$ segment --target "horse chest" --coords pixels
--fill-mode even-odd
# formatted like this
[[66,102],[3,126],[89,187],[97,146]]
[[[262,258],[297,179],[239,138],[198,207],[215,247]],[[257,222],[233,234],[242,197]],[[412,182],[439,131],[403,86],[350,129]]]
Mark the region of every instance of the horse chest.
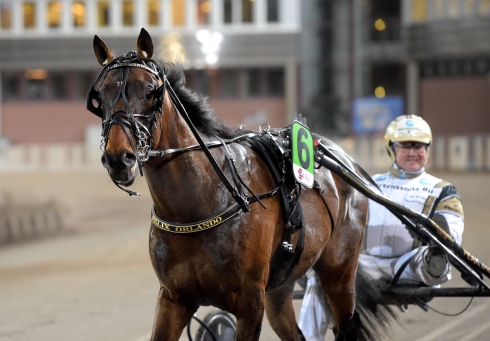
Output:
[[[228,271],[230,266],[235,267],[239,261],[230,256],[230,252],[235,246],[233,240],[233,235],[232,230],[226,224],[222,227],[228,230],[231,234],[215,233],[209,231],[183,235],[178,235],[171,233],[152,229],[150,236],[150,254],[155,265],[159,268],[168,271],[172,270],[177,265],[182,266],[186,263],[190,271],[199,272],[203,269],[224,270]],[[209,238],[202,238],[201,233],[205,233],[209,234]],[[196,253],[201,256],[195,257]]]

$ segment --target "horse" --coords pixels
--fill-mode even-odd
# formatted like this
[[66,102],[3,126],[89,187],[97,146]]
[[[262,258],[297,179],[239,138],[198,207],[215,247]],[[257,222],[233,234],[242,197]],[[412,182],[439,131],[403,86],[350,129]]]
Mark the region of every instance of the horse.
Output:
[[[129,189],[139,172],[146,180],[153,203],[149,237],[149,251],[152,264],[160,285],[156,306],[151,340],[177,341],[198,307],[212,305],[236,316],[236,341],[259,340],[264,311],[273,329],[281,340],[305,340],[296,322],[292,302],[294,283],[313,267],[320,279],[335,321],[336,340],[376,339],[359,316],[359,312],[366,311],[379,315],[383,310],[367,301],[359,302],[360,295],[356,295],[356,279],[360,280],[357,265],[367,219],[368,199],[325,168],[315,169],[316,188],[296,187],[289,195],[299,197],[302,209],[303,236],[296,230],[290,233],[290,245],[297,246],[303,238],[304,249],[296,264],[280,281],[270,282],[272,260],[283,239],[287,227],[275,179],[265,161],[244,137],[244,130],[231,128],[217,117],[204,98],[186,88],[183,70],[179,65],[152,59],[154,49],[151,36],[142,28],[136,42],[137,51],[131,51],[119,57],[95,34],[93,42],[95,56],[102,68],[87,97],[87,108],[102,119],[102,164],[115,184],[130,194],[136,194]],[[344,163],[354,170],[359,166],[336,146],[336,151]],[[334,147],[334,142],[315,134],[314,138]],[[385,317],[375,316],[380,325]],[[363,288],[368,289],[370,282],[363,282]]]

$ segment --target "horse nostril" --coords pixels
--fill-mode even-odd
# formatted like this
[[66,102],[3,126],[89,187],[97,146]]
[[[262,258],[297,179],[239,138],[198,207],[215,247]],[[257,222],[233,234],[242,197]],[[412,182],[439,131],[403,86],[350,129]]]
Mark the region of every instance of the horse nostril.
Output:
[[124,162],[122,163],[128,167],[132,167],[136,162],[136,156],[132,153],[123,152],[121,155],[121,161]]
[[107,160],[105,158],[105,152],[100,159],[100,162],[102,162],[102,166],[104,166],[104,168],[107,168]]
[[127,168],[131,168],[135,165],[136,161],[136,156],[132,153],[124,152],[115,155],[114,154],[104,153],[101,158],[102,165],[107,169],[121,170]]

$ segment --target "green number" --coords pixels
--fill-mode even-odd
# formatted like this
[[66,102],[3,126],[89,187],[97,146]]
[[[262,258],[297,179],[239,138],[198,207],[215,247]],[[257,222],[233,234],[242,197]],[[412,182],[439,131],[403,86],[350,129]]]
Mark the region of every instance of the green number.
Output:
[[308,169],[310,165],[310,151],[308,146],[305,142],[305,140],[307,141],[309,137],[309,133],[305,129],[301,127],[298,131],[298,154],[300,163],[303,168]]
[[296,181],[304,185],[309,188],[312,188],[314,181],[313,138],[311,132],[307,127],[296,121],[293,121],[292,127],[291,132],[292,130],[292,161],[293,173]]

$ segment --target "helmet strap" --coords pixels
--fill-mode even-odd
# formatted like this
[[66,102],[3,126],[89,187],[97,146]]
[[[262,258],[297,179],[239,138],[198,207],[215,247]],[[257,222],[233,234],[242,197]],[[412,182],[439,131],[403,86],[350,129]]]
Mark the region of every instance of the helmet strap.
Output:
[[394,175],[396,177],[402,179],[411,179],[416,177],[425,172],[425,166],[420,169],[420,170],[412,172],[411,171],[407,171],[403,169],[396,164],[396,162],[394,162],[390,168],[390,173]]

